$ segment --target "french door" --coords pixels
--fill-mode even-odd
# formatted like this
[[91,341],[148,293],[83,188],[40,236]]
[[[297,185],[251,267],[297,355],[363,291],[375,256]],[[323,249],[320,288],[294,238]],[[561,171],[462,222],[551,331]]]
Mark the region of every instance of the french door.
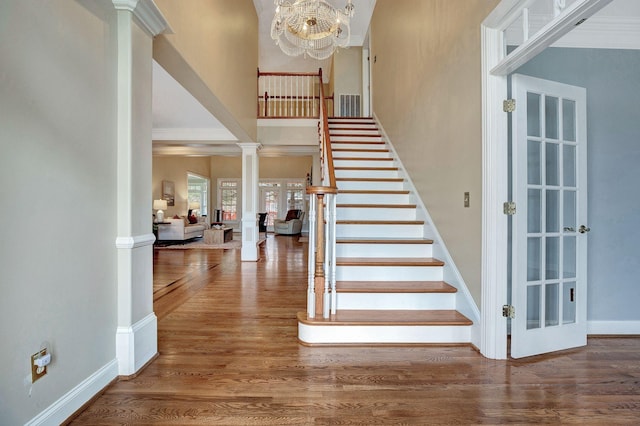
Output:
[[587,251],[587,220],[586,89],[520,75],[513,75],[512,90],[516,103],[512,131],[513,197],[518,212],[513,216],[512,241],[512,304],[516,310],[511,329],[511,356],[517,358],[586,345]]

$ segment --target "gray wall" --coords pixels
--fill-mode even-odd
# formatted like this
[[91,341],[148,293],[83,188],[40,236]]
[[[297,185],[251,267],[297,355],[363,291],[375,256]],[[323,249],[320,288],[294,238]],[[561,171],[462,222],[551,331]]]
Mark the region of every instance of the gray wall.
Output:
[[640,180],[640,50],[623,50],[549,48],[517,71],[519,73],[587,88],[588,152],[588,216],[591,229],[588,245],[588,321],[640,321],[640,310],[637,305],[640,300],[640,191],[638,187]]
[[[0,425],[24,424],[115,358],[116,305],[116,143],[115,124],[116,104],[114,24],[115,10],[111,2],[14,0],[0,2],[0,164],[2,237],[0,241]],[[30,381],[30,357],[46,341],[54,356],[47,375],[32,385]]]

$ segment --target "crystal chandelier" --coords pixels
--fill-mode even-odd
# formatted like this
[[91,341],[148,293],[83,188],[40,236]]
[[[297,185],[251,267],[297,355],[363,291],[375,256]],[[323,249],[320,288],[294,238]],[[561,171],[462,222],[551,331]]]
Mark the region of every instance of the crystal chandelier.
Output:
[[347,47],[350,37],[350,20],[353,16],[354,8],[352,0],[348,0],[344,10],[338,10],[323,0],[275,0],[276,10],[271,27],[271,36],[284,53],[290,56],[299,56],[304,54],[316,59],[325,59],[331,56],[337,47]]

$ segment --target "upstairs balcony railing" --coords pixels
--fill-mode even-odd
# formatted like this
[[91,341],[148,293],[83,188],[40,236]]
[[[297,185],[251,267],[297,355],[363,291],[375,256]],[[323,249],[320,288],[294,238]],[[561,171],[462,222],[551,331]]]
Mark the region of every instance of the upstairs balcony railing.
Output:
[[[291,73],[261,72],[258,68],[258,80],[257,118],[285,119],[286,118],[319,118],[320,112],[320,93],[323,86],[321,69],[316,73]],[[329,97],[325,96],[325,105],[329,112],[329,115],[333,115],[333,96]]]

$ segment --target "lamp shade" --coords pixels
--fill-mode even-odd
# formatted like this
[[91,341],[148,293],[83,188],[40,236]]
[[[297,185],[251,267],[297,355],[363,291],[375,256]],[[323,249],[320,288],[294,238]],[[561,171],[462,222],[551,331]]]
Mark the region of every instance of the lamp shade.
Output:
[[158,199],[160,200],[154,200],[153,203],[153,209],[158,210],[166,210],[168,206],[167,205],[167,201],[162,199]]
[[200,209],[200,203],[196,201],[189,203],[189,209],[193,210],[197,210]]

